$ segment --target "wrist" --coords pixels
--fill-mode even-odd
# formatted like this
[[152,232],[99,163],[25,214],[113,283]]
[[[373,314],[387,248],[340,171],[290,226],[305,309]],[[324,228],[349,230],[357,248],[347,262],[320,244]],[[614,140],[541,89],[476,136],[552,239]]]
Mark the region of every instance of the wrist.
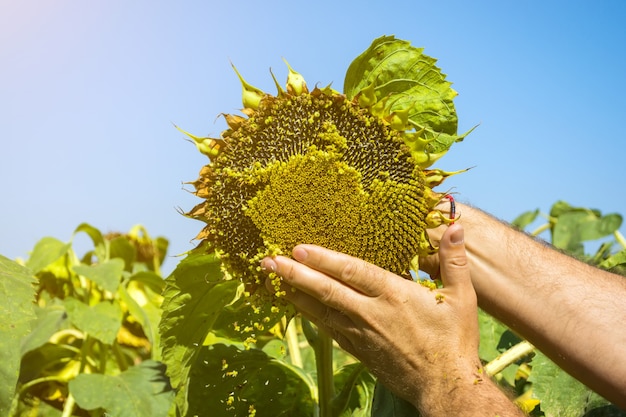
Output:
[[419,396],[412,402],[422,417],[440,417],[454,415],[471,415],[477,417],[520,417],[525,415],[484,372],[481,362],[477,359],[470,364],[466,364],[461,367],[451,368],[442,376],[429,380]]
[[451,361],[449,357],[440,356],[435,359],[444,363],[446,367],[432,367],[433,372],[421,381],[419,393],[413,401],[414,406],[419,410],[422,416],[436,416],[450,415],[451,412],[460,410],[467,398],[473,396],[479,385],[484,382],[484,374],[478,358],[468,361]]

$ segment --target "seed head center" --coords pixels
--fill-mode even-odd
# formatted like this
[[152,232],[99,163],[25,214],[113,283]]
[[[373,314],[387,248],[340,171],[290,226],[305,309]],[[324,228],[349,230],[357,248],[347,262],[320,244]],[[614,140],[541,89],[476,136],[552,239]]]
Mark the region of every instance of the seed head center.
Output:
[[367,200],[367,194],[362,188],[360,175],[355,169],[340,161],[338,153],[318,150],[313,146],[305,155],[295,155],[287,162],[276,162],[264,168],[269,171],[267,185],[251,199],[245,212],[259,229],[266,244],[275,245],[284,250],[289,250],[299,243],[309,243],[319,245],[343,252],[353,252],[359,245],[353,241]]

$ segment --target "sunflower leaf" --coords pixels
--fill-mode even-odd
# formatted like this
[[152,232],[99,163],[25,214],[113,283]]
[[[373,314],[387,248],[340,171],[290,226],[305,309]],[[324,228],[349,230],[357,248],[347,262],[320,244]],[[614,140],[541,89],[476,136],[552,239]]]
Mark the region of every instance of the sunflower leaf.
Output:
[[125,265],[124,260],[119,258],[114,258],[99,264],[93,265],[89,265],[81,264],[73,266],[73,271],[89,279],[100,286],[104,289],[110,292],[115,293],[120,285],[122,273]]
[[122,323],[123,312],[118,301],[112,302],[106,301],[102,301],[92,306],[89,306],[72,297],[67,297],[64,301],[68,316],[73,324],[79,329],[107,344],[112,344],[115,340]]
[[361,363],[349,364],[338,369],[334,375],[335,390],[337,393],[333,401],[333,414],[342,417],[369,417],[371,414],[371,406],[376,382],[374,377],[370,372],[366,371]]
[[571,252],[575,254],[582,255],[584,250],[582,242],[599,239],[609,235],[618,230],[622,223],[622,216],[618,214],[608,214],[603,216],[599,210],[573,207],[561,201],[554,204],[550,213],[551,217],[557,219],[552,228],[552,242],[554,246]]
[[32,322],[31,326],[32,330],[27,336],[22,339],[21,348],[22,355],[23,355],[45,344],[53,334],[62,329],[67,329],[70,325],[65,308],[61,303],[55,303],[44,307],[34,306],[34,311],[36,315],[36,319]]
[[52,237],[44,237],[36,244],[29,258],[26,262],[26,267],[34,273],[37,273],[67,253],[71,246],[71,243],[64,243],[57,239]]
[[599,267],[607,269],[613,268],[617,266],[626,264],[626,249],[623,250],[612,255],[600,263]]
[[531,224],[536,220],[540,213],[540,209],[536,209],[532,211],[527,211],[521,214],[514,219],[510,224],[522,230],[524,229]]
[[418,417],[422,416],[419,412],[411,403],[404,399],[399,397],[390,390],[380,383],[376,383],[372,406],[372,416],[381,417]]
[[248,415],[254,411],[257,415],[278,416],[276,415],[305,416],[313,414],[314,403],[308,383],[283,362],[275,360],[259,349],[242,350],[222,344],[202,347],[198,355],[190,375],[189,392],[189,409],[187,415],[212,417]]
[[[554,416],[565,416],[580,417],[594,415],[594,410],[598,410],[612,407],[610,403],[570,376],[542,353],[537,352],[532,362],[532,371],[528,381],[533,384],[532,392],[533,396],[541,401],[541,409],[547,417]],[[626,414],[615,410],[615,416],[622,416]]]
[[185,415],[187,407],[187,394],[189,374],[205,338],[225,306],[234,300],[237,295],[238,281],[223,280],[219,259],[213,254],[208,254],[199,248],[192,252],[183,260],[166,280],[166,287],[164,291],[163,314],[159,326],[163,348],[162,359],[167,366],[172,385],[177,391],[176,402],[180,412]]
[[146,417],[159,416],[166,417],[171,406],[173,395],[171,387],[164,373],[164,368],[163,364],[150,360],[146,360],[140,364],[132,367],[118,375],[87,374],[82,373],[69,382],[69,388],[78,405],[87,410],[102,408],[112,415],[120,417]]
[[1,365],[0,370],[0,415],[8,413],[18,378],[21,353],[20,348],[20,342],[31,330],[31,322],[35,319],[34,306],[35,291],[33,285],[35,281],[30,271],[26,268],[7,258],[0,255],[0,306],[0,361]]
[[376,100],[388,100],[385,105],[389,112],[409,109],[409,120],[418,125],[434,132],[450,135],[456,135],[458,122],[453,100],[457,93],[451,87],[451,83],[446,81],[446,77],[436,65],[435,59],[423,53],[423,48],[412,47],[408,41],[397,39],[393,36],[384,36],[375,40],[369,48],[355,59],[348,68],[344,83],[344,92],[350,100],[367,87],[374,85]]
[[503,335],[508,330],[506,326],[496,319],[482,310],[479,310],[480,341],[479,348],[479,356],[483,361],[487,362],[492,360],[502,353],[498,346]]

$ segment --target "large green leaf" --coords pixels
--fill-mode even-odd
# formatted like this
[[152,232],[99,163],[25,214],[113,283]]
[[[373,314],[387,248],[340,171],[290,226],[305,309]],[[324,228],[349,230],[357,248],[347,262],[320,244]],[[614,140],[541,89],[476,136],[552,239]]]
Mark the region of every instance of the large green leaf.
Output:
[[64,301],[65,306],[69,317],[74,326],[94,337],[107,344],[112,344],[115,340],[122,323],[123,313],[121,308],[118,302],[102,301],[92,306],[89,306],[76,299],[68,296]]
[[540,209],[536,209],[533,211],[528,211],[521,214],[512,221],[510,224],[522,230],[532,223],[536,220],[540,213]]
[[166,417],[171,407],[173,398],[173,392],[164,372],[165,368],[163,364],[148,360],[115,376],[98,374],[81,374],[69,382],[70,391],[79,406],[85,410],[104,409],[110,416],[121,417]]
[[93,226],[87,223],[82,223],[74,230],[74,236],[78,233],[83,232],[87,234],[91,239],[93,243],[96,248],[100,247],[104,247],[105,243],[104,244],[104,239],[100,230]]
[[147,286],[148,287],[157,294],[161,294],[166,284],[164,279],[158,274],[154,272],[150,271],[140,271],[133,274],[129,279],[129,281],[135,281]]
[[30,270],[5,257],[0,254],[0,365],[0,411],[0,415],[6,415],[10,407],[18,378],[21,354],[20,347],[21,341],[31,330],[31,321],[35,319],[34,306],[34,299],[35,293],[34,286],[35,280]]
[[568,212],[576,211],[585,212],[589,211],[590,212],[597,217],[601,215],[600,211],[596,209],[592,209],[580,207],[575,207],[564,201],[560,200],[552,205],[550,212],[550,216],[556,218]]
[[[268,298],[265,302],[256,302],[254,307],[249,303],[246,297],[241,297],[232,304],[224,307],[214,324],[211,330],[216,336],[224,338],[230,339],[234,342],[244,342],[249,334],[236,329],[241,328],[254,327],[254,322],[260,320],[267,331],[285,316],[288,322],[295,314],[294,307],[290,304],[279,304],[281,309],[277,312],[272,312],[272,300]],[[273,300],[274,302],[278,303],[282,300]],[[235,322],[239,326],[233,326]]]
[[344,91],[349,99],[358,99],[360,104],[371,109],[373,114],[394,120],[400,130],[406,130],[404,139],[411,152],[422,167],[430,166],[447,152],[454,143],[462,141],[473,129],[458,136],[457,131],[458,120],[453,100],[457,94],[452,88],[446,77],[436,65],[435,59],[423,53],[423,48],[412,47],[408,41],[396,39],[392,36],[384,36],[374,40],[370,47],[355,59],[348,68],[344,83]]
[[479,310],[479,317],[478,315],[480,333],[479,356],[482,360],[487,362],[492,360],[502,353],[502,349],[499,349],[500,341],[503,335],[508,329],[506,326],[482,310]]
[[62,411],[42,400],[37,397],[33,397],[28,399],[28,401],[20,401],[14,414],[15,416],[24,417],[62,417]]
[[[606,408],[610,404],[560,368],[542,353],[538,352],[532,362],[532,371],[528,380],[532,383],[533,396],[541,401],[541,409],[547,417],[581,417],[599,414],[593,410]],[[616,416],[625,416],[626,412],[617,414],[606,414]]]
[[32,323],[32,331],[22,340],[21,349],[22,355],[41,346],[47,342],[53,334],[60,330],[68,328],[70,324],[64,306],[60,304],[54,304],[44,307],[34,306],[34,310],[37,317]]
[[124,261],[119,258],[115,258],[95,265],[90,265],[80,264],[73,267],[74,272],[89,279],[104,289],[110,292],[115,293],[121,281],[122,272],[124,271]]
[[347,71],[344,83],[344,93],[351,99],[368,86],[374,85],[376,98],[380,100],[394,94],[387,105],[390,111],[409,109],[409,119],[418,125],[443,134],[455,135],[457,130],[457,117],[452,99],[458,94],[451,88],[451,83],[446,81],[446,77],[436,65],[436,60],[424,54],[422,48],[412,47],[408,41],[397,39],[393,36],[383,36],[373,41],[372,45],[352,62]]
[[[37,348],[26,353],[22,356],[19,381],[25,383],[47,375],[54,375],[62,380],[73,377],[77,369],[73,365],[79,365],[80,361],[80,353],[74,348],[66,344],[46,343]],[[69,372],[61,372],[65,370]]]
[[150,318],[147,311],[139,305],[135,299],[130,295],[125,287],[121,286],[118,290],[118,295],[125,305],[131,315],[141,326],[144,333],[152,345],[153,343],[154,345],[156,337],[158,322],[153,323]]
[[91,239],[94,245],[94,252],[89,252],[85,255],[85,259],[86,263],[91,263],[91,257],[95,254],[99,261],[103,261],[107,259],[107,251],[105,241],[103,236],[99,229],[87,223],[81,223],[75,230],[73,234],[74,236],[77,234],[82,232],[88,235]]
[[125,271],[132,272],[133,265],[136,260],[137,256],[137,251],[136,247],[132,244],[126,236],[122,235],[114,238],[109,241],[109,256],[111,259],[118,258],[123,259],[125,266]]
[[333,415],[344,417],[369,417],[371,414],[371,405],[373,400],[375,387],[375,379],[371,373],[365,370],[361,363],[354,363],[342,367],[335,373],[334,380],[336,396],[333,400]]
[[240,350],[233,346],[218,344],[208,347],[203,347],[190,374],[189,397],[189,410],[187,415],[202,417],[224,417],[247,416],[251,410],[255,410],[255,417],[296,416],[313,416],[314,405],[308,384],[289,368],[257,349]]
[[187,406],[187,382],[191,368],[204,340],[216,319],[226,306],[236,298],[239,283],[235,281],[223,280],[219,259],[213,254],[208,254],[198,248],[180,262],[177,267],[167,279],[164,292],[163,315],[159,326],[163,348],[162,357],[167,367],[172,384],[177,391],[177,404],[181,413],[185,414]]
[[614,254],[603,261],[598,265],[602,268],[609,269],[614,268],[617,266],[626,264],[626,248]]
[[[483,311],[479,309],[479,326],[480,332],[479,357],[485,362],[491,361],[510,348],[521,341],[518,337],[499,321]],[[504,379],[509,385],[514,386],[516,373],[518,366],[508,366],[495,376],[498,380]]]
[[557,247],[578,255],[584,254],[583,242],[602,238],[611,234],[618,230],[622,223],[622,216],[614,213],[603,216],[600,211],[586,208],[574,207],[563,201],[559,201],[552,206],[550,214],[553,220],[552,235],[552,244]]
[[591,211],[570,211],[559,216],[557,221],[553,228],[552,243],[557,247],[571,252],[577,254],[582,254],[583,250],[582,242],[601,238],[610,234],[619,229],[622,220],[621,216],[612,214],[600,217]]
[[44,237],[36,244],[25,266],[35,274],[58,259],[65,254],[66,254],[71,246],[71,243],[64,243],[53,237]]

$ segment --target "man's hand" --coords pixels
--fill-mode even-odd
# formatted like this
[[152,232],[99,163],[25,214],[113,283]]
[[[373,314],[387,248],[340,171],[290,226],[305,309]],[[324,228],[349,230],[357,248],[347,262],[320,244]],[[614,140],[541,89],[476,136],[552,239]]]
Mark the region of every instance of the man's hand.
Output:
[[[286,257],[264,258],[262,268],[280,275],[286,299],[292,302],[303,315],[329,334],[346,350],[363,362],[382,383],[397,394],[416,405],[423,415],[455,415],[453,408],[457,402],[461,412],[467,411],[468,403],[465,394],[476,398],[476,391],[486,380],[478,356],[478,331],[476,295],[472,286],[463,242],[464,230],[457,224],[449,227],[442,237],[440,250],[442,289],[431,289],[396,275],[356,258],[312,245],[299,245],[293,249],[294,260]],[[274,289],[268,279],[268,288]]]

